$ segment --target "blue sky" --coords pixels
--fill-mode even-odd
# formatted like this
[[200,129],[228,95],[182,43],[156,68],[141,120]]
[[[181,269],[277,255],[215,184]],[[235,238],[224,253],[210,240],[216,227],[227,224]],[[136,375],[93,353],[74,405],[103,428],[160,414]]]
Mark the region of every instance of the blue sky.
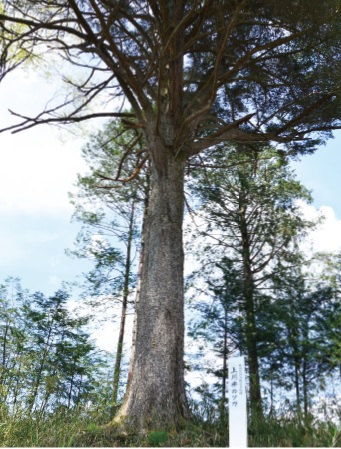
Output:
[[[68,192],[73,189],[77,173],[84,173],[86,168],[81,156],[81,148],[86,141],[87,132],[94,130],[98,123],[79,131],[76,136],[56,128],[45,126],[39,127],[14,135],[7,133],[0,134],[0,282],[8,275],[21,277],[23,286],[33,291],[40,290],[47,294],[51,294],[60,287],[62,281],[71,282],[90,266],[86,263],[65,256],[65,248],[71,248],[80,224],[70,222],[73,210],[68,200]],[[319,149],[314,155],[303,157],[301,161],[293,163],[299,179],[308,188],[313,190],[314,202],[315,207],[330,206],[327,214],[333,225],[325,233],[332,242],[341,236],[341,177],[339,172],[341,165],[341,131],[335,133],[335,138]],[[53,92],[55,87],[52,82],[46,82],[38,73],[16,73],[0,83],[0,127],[14,122],[7,110],[8,108],[28,114],[40,111]]]
[[[73,190],[77,172],[84,172],[85,166],[81,157],[81,148],[85,141],[80,132],[78,137],[54,127],[43,126],[16,134],[4,133],[0,136],[0,282],[7,276],[19,276],[22,280],[22,286],[33,291],[40,290],[47,294],[51,294],[61,286],[62,281],[74,281],[76,275],[87,269],[88,265],[79,260],[71,259],[65,255],[65,249],[71,247],[79,228],[78,224],[70,222],[73,210],[68,200],[68,192]],[[33,73],[17,73],[0,83],[0,127],[14,122],[7,110],[8,108],[25,113],[38,112],[53,93],[54,86],[45,82],[43,78]]]
[[341,129],[334,132],[334,138],[328,141],[326,146],[321,146],[313,155],[303,156],[299,162],[293,162],[292,165],[296,172],[298,178],[307,188],[311,190],[314,198],[314,205],[319,208],[323,205],[327,205],[333,208],[338,218],[341,219]]

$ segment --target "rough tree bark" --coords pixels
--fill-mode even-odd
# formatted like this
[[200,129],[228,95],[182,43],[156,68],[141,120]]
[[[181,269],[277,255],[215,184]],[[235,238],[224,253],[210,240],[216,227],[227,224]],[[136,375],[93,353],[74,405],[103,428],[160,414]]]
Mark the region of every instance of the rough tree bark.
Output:
[[116,420],[127,417],[129,424],[145,429],[150,425],[171,428],[179,424],[179,418],[189,418],[189,413],[185,394],[183,358],[184,327],[183,268],[184,258],[182,240],[182,227],[184,200],[184,172],[185,160],[179,160],[170,149],[164,148],[162,152],[162,158],[152,160],[151,169],[151,190],[145,229],[145,246],[140,297],[144,299],[137,304],[136,313],[137,318],[136,336],[132,371],[135,375],[130,380],[123,405]]

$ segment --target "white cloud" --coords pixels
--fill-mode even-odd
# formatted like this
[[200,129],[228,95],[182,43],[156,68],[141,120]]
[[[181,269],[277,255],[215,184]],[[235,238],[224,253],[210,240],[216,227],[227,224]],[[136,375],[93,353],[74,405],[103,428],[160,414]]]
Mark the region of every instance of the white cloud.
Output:
[[[86,140],[79,129],[78,137],[58,128],[44,125],[35,127],[25,131],[15,134],[8,132],[0,133],[0,213],[12,214],[16,213],[49,214],[72,213],[72,208],[69,204],[67,192],[72,189],[72,185],[76,182],[76,173],[85,171],[85,164],[82,158],[80,149]],[[25,72],[19,71],[0,82],[0,128],[12,125],[20,120],[9,113],[8,108],[23,115],[34,116],[43,110],[48,100],[52,98],[57,86],[55,82],[49,82],[36,72]]]
[[325,219],[319,224],[315,230],[310,233],[307,238],[307,245],[312,246],[313,250],[317,252],[324,251],[328,252],[339,251],[341,248],[341,220],[337,218],[333,209],[328,206],[322,206],[318,209],[313,206],[305,204],[301,205],[305,217],[312,220],[317,219],[322,215]]
[[56,130],[45,128],[41,128],[17,135],[0,135],[0,213],[38,213],[45,214],[72,213],[72,207],[69,203],[68,194],[76,180],[76,173],[84,171],[85,165],[81,157],[80,149],[83,143],[79,140],[70,141],[67,143],[62,143]]

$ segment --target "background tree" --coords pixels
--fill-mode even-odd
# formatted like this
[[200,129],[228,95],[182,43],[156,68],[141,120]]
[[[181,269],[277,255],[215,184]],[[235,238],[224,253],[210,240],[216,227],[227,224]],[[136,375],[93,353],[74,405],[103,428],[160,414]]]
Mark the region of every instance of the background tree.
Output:
[[[183,368],[184,321],[182,223],[184,199],[184,171],[187,161],[206,149],[223,141],[254,142],[274,140],[293,153],[309,151],[333,129],[340,126],[339,74],[340,60],[338,47],[340,27],[340,12],[337,1],[320,2],[303,0],[280,3],[270,0],[232,2],[228,1],[216,2],[211,0],[188,2],[182,0],[137,2],[93,0],[65,2],[61,0],[37,2],[32,0],[21,2],[7,0],[0,16],[1,31],[3,36],[2,71],[5,76],[11,68],[11,51],[19,45],[31,56],[45,51],[50,59],[53,54],[64,57],[64,64],[70,63],[76,76],[64,78],[68,85],[75,86],[74,94],[61,105],[55,103],[36,117],[21,117],[21,122],[10,129],[21,130],[41,123],[76,122],[95,117],[121,116],[128,127],[141,130],[146,143],[145,154],[150,161],[151,190],[145,236],[145,250],[140,297],[137,313],[136,348],[131,380],[119,418],[125,416],[138,427],[174,426],[189,416],[184,387]],[[130,104],[133,114],[122,113],[113,101],[106,109],[93,111],[87,109],[103,92],[105,100],[122,95]],[[310,133],[317,133],[315,140],[309,140]]]
[[[218,379],[214,386],[214,397],[218,396],[218,407],[221,424],[227,426],[227,402],[228,389],[227,391],[228,373],[227,362],[229,357],[238,350],[242,353],[245,352],[245,344],[241,317],[239,311],[238,304],[241,304],[241,286],[239,281],[240,275],[239,271],[235,269],[230,260],[224,260],[223,263],[225,268],[221,280],[221,287],[219,287],[208,278],[202,292],[206,298],[206,300],[197,301],[193,297],[190,303],[190,309],[195,309],[195,314],[189,324],[189,336],[193,338],[200,350],[207,355],[211,355],[211,351],[208,350],[208,344],[212,345],[213,352],[221,361],[218,368],[216,358],[213,363],[213,368],[210,363],[207,367],[200,366],[201,371],[205,370],[207,374],[212,374]],[[194,297],[199,293],[196,287]],[[191,284],[191,275],[189,278],[189,287]],[[199,385],[199,392],[203,393],[202,389]],[[207,296],[209,296],[209,301],[207,301]]]
[[2,413],[13,412],[20,397],[20,393],[25,385],[25,379],[22,372],[30,366],[31,361],[25,349],[28,339],[28,327],[22,312],[28,307],[29,301],[28,291],[21,288],[19,278],[7,277],[0,287],[0,327],[1,331],[0,335],[1,355],[0,392]]
[[[225,313],[228,307],[235,317],[241,314],[243,322],[243,339],[239,339],[237,347],[241,350],[246,350],[249,371],[250,401],[252,415],[262,414],[260,378],[260,354],[267,344],[271,344],[274,338],[268,322],[261,317],[271,308],[271,298],[266,292],[279,268],[278,260],[285,258],[291,249],[294,242],[308,227],[309,223],[303,219],[296,203],[297,200],[310,200],[310,195],[300,183],[295,180],[286,162],[271,149],[253,152],[240,146],[228,152],[224,147],[214,153],[211,162],[214,166],[228,167],[228,177],[223,169],[199,173],[192,187],[199,197],[200,205],[200,224],[191,248],[196,247],[197,258],[200,262],[199,276],[206,276],[207,287],[221,304],[222,297]],[[280,276],[286,276],[282,265]]]
[[[110,305],[103,299],[105,295],[112,304],[118,301],[121,305],[119,330],[113,379],[112,416],[116,410],[119,390],[126,317],[134,308],[134,300],[130,297],[136,285],[137,266],[136,258],[141,250],[141,236],[143,225],[143,218],[147,212],[149,190],[148,167],[140,167],[134,174],[132,180],[130,175],[134,168],[129,158],[121,158],[122,154],[136,153],[136,159],[141,159],[143,145],[140,134],[132,131],[128,134],[117,120],[106,124],[103,129],[92,136],[83,150],[83,156],[88,166],[88,175],[78,177],[78,193],[70,196],[75,209],[74,218],[82,224],[82,229],[76,240],[76,249],[69,253],[78,257],[85,257],[93,261],[94,267],[86,276],[85,295],[88,299],[91,294],[91,304],[109,309]],[[119,179],[124,183],[120,186],[116,184]],[[95,300],[100,297],[100,303]],[[141,162],[137,162],[138,168]]]
[[[335,290],[335,284],[329,273],[327,279],[323,273],[330,270],[325,260],[317,257],[319,268],[317,272],[314,268],[317,259],[308,260],[299,252],[295,257],[295,261],[291,260],[285,276],[275,279],[276,299],[272,311],[272,319],[276,324],[279,334],[277,353],[277,370],[282,379],[289,379],[294,386],[296,402],[296,410],[306,418],[311,410],[311,400],[317,389],[323,386],[323,379],[335,371],[336,365],[334,357],[337,351],[337,346],[335,338],[340,317],[340,301]],[[277,384],[281,384],[278,378]]]
[[88,318],[72,318],[65,307],[69,296],[65,291],[60,291],[48,298],[38,292],[33,295],[31,307],[27,314],[31,330],[29,345],[27,349],[30,353],[32,358],[32,367],[30,371],[30,379],[27,386],[29,392],[27,403],[29,410],[41,413],[52,403],[65,403],[69,406],[74,405],[73,398],[77,396],[81,397],[84,389],[92,388],[86,382],[86,370],[84,366],[86,359],[95,348],[89,341],[89,337],[82,328],[87,322]]
[[34,415],[42,418],[61,408],[69,410],[83,404],[90,404],[95,396],[94,392],[99,388],[99,383],[103,381],[103,372],[108,370],[108,362],[92,343],[85,328],[88,322],[88,317],[79,318],[71,315],[67,307],[69,296],[66,292],[61,290],[47,298],[41,293],[32,294],[22,289],[18,279],[9,278],[1,285],[0,298],[2,306],[1,312],[4,319],[1,324],[2,333],[1,338],[2,357],[1,376],[1,416],[14,416],[18,414]]

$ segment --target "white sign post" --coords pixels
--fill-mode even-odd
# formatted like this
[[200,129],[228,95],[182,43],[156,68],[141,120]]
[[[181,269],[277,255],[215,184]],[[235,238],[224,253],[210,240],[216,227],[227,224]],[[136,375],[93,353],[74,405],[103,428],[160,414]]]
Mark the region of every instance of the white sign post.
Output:
[[247,448],[247,407],[246,396],[245,373],[245,363],[244,356],[234,357],[228,359],[229,379],[229,448]]

